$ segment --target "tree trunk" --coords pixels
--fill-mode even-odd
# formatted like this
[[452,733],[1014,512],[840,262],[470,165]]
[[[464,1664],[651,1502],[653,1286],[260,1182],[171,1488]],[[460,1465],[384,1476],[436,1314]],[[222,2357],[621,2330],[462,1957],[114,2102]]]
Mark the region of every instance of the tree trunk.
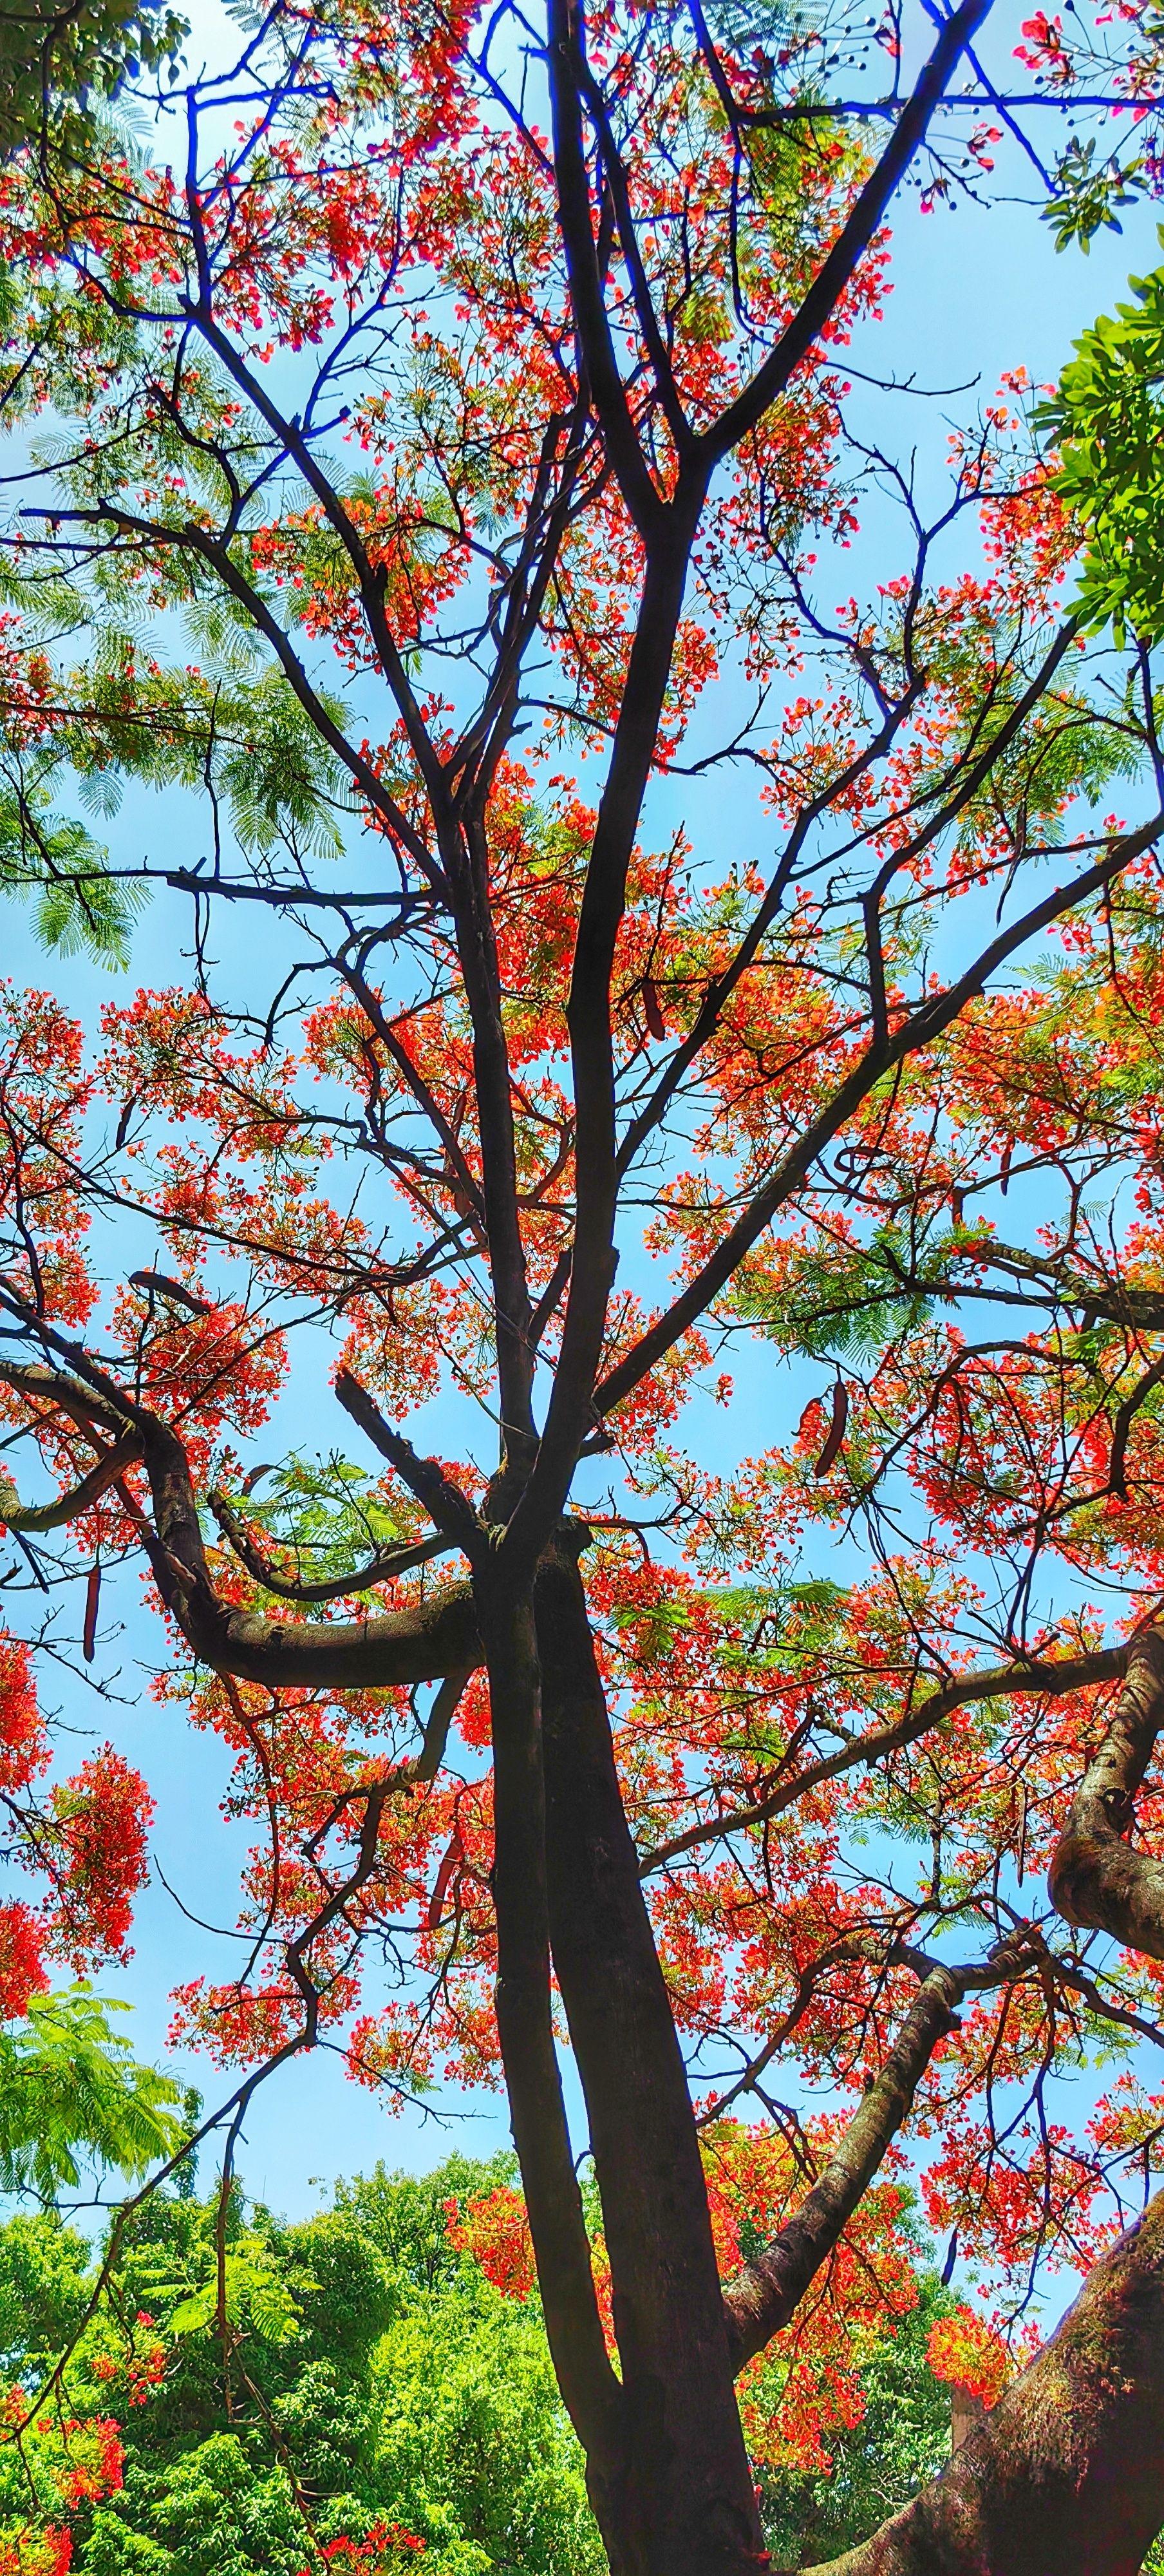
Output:
[[618,1785],[606,1708],[576,1563],[564,1553],[539,1570],[535,1598],[543,1710],[549,1915],[553,1959],[584,2091],[614,2287],[614,2319],[627,2402],[627,2462],[616,2492],[593,2488],[595,2510],[615,2563],[642,2576],[750,2576],[767,2563],[734,2393],[733,2372],[697,2138],[686,2077]]
[[1144,2555],[1164,2522],[1164,2196],[1160,2193],[1140,2220],[1096,2266],[1048,2345],[961,2446],[945,2472],[872,2538],[811,2576],[1138,2576]]
[[589,2246],[567,2126],[552,2024],[539,1677],[532,1605],[527,1601],[493,1603],[486,1594],[479,1604],[487,1649],[493,1724],[495,1854],[492,1881],[499,1933],[495,2007],[513,2129],[538,2271],[548,2342],[565,2405],[589,2459],[606,2468],[622,2457],[624,2400],[607,2357],[590,2266]]

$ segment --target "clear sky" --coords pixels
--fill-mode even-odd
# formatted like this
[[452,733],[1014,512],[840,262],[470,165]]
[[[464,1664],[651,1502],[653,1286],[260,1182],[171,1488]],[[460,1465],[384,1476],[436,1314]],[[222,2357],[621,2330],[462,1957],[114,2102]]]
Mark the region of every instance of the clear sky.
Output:
[[[1150,265],[1157,251],[1153,213],[1136,209],[1122,238],[1105,233],[1086,260],[1076,250],[1058,256],[1048,229],[1020,202],[921,215],[911,198],[896,226],[886,321],[851,352],[856,363],[881,376],[913,377],[923,390],[977,384],[988,397],[1004,370],[1024,365],[1037,382],[1054,378],[1075,333],[1122,294],[1128,270]],[[239,2160],[249,2188],[291,2215],[313,2204],[316,2185],[382,2156],[417,2167],[437,2160],[453,2144],[488,2153],[508,2135],[501,2105],[449,2099],[443,2126],[410,2111],[394,2120],[371,2095],[347,2083],[337,2059],[321,2052],[285,2070],[256,2100]],[[164,1644],[135,1577],[125,1578],[114,1605],[125,1633],[103,1656],[100,1671],[130,1703],[117,1715],[117,1740],[146,1773],[158,1800],[155,1854],[165,1878],[191,1913],[214,1923],[232,1923],[243,1839],[219,1812],[226,1767],[216,1741],[196,1734],[149,1698],[148,1675]],[[142,2055],[164,2055],[171,1987],[207,1967],[222,1975],[230,1947],[209,1942],[155,1882],[139,1907],[132,1965],[99,1983],[132,1999],[137,2009],[135,2043]],[[710,833],[724,856],[764,856],[763,824],[750,789],[733,796],[718,776],[714,787],[671,781],[659,795],[652,820],[664,826],[683,817],[697,844]],[[771,1441],[785,1425],[790,1399],[758,1365],[741,1372],[737,1404],[726,1417],[707,1408],[705,1455],[718,1467]],[[52,985],[91,1027],[102,996],[100,976],[78,961],[50,961],[35,947],[25,917],[8,904],[2,913],[4,970],[16,980]],[[164,812],[131,795],[109,833],[113,848],[179,862],[200,855],[203,820],[196,810],[169,799]],[[327,1390],[327,1353],[317,1350],[311,1368],[302,1367],[255,1456],[277,1456],[280,1442],[329,1445],[341,1436]],[[154,903],[136,933],[131,980],[154,984],[175,981],[189,933],[188,910],[166,897]],[[942,458],[946,421],[974,412],[974,391],[947,397],[935,392],[893,406],[898,452],[915,440],[920,455]],[[900,567],[887,556],[888,531],[875,520],[836,569],[838,599],[869,569],[884,580]],[[58,1687],[57,1704],[68,1727],[105,1736],[109,1713],[81,1684]],[[254,923],[225,912],[215,926],[225,969],[243,974]],[[193,2059],[182,2070],[214,2100],[223,2080]],[[209,54],[218,12],[200,4],[195,14]],[[148,1240],[130,1241],[127,1228],[125,1270],[153,1253]]]

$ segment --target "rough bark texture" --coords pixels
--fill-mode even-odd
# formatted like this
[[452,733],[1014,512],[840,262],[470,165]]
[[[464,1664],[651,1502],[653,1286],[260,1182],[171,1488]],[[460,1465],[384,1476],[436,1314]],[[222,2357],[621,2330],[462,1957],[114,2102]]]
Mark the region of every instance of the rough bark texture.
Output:
[[1065,1920],[1078,1926],[1104,1930],[1136,1950],[1157,1959],[1164,1958],[1164,1864],[1132,1849],[1125,1839],[1133,1822],[1133,1798],[1145,1775],[1164,1717],[1164,1631],[1155,1627],[1145,1631],[1129,1645],[1125,1679],[1110,1728],[1077,1793],[1065,1833],[1055,1853],[1049,1877],[1051,1900]]
[[495,1852],[493,1877],[498,1933],[495,2009],[517,2152],[541,2286],[547,2336],[565,2404],[588,2456],[601,2465],[611,2458],[618,2440],[624,2400],[606,2354],[593,2282],[582,2204],[571,2152],[552,2024],[546,1881],[540,1685],[532,1608],[528,1603],[492,1602],[487,1596],[479,1602],[487,1644],[493,1726]]
[[565,1555],[540,1571],[536,1589],[538,1649],[542,1672],[549,1914],[553,1957],[585,2094],[614,2286],[614,2312],[627,2404],[627,2451],[619,2492],[593,2490],[602,2536],[620,2535],[620,2565],[640,2576],[742,2576],[763,2560],[761,2532],[733,2391],[733,2371],[689,2091],[618,1786],[608,1721],[577,1566]]
[[811,2576],[1137,2576],[1145,2553],[1164,2521],[1164,2196],[1161,2192],[1143,2217],[1096,2266],[1047,2347],[964,2443],[944,2473],[870,2540]]

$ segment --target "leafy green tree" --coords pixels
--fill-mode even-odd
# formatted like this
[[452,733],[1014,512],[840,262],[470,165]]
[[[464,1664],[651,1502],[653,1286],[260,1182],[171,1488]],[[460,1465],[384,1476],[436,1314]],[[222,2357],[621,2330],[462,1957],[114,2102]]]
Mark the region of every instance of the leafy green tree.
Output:
[[[456,2154],[426,2177],[376,2171],[338,2186],[332,2206],[292,2226],[234,2192],[225,2205],[158,2192],[128,2220],[103,2305],[84,2323],[95,2258],[82,2236],[53,2216],[17,2217],[0,2229],[0,2341],[8,2377],[29,2387],[82,2326],[63,2384],[65,2414],[81,2423],[113,2417],[125,2450],[120,2485],[76,2505],[70,2521],[73,2570],[103,2576],[298,2576],[334,2540],[396,2526],[424,2542],[424,2576],[601,2576],[605,2558],[585,2496],[582,2455],[557,2394],[537,2295],[505,2296],[451,2240],[448,2213],[514,2182],[510,2155],[479,2163]],[[763,2474],[764,2528],[776,2565],[795,2565],[863,2537],[943,2460],[949,2445],[949,2401],[925,2359],[929,2327],[953,2303],[931,2273],[919,2275],[919,2304],[863,2369],[864,2419],[838,2439],[829,2475]],[[4,2454],[12,2473],[0,2496],[10,2524],[26,2511],[15,2453]]]
[[1057,485],[1085,531],[1086,545],[1077,594],[1084,621],[1097,628],[1111,620],[1121,646],[1127,633],[1149,646],[1164,637],[1164,267],[1128,281],[1134,301],[1119,304],[1114,315],[1101,317],[1075,344],[1075,357],[1064,369],[1056,396],[1040,410],[1042,427],[1061,449]]
[[[447,2202],[513,2178],[511,2158],[481,2164],[458,2157],[422,2179],[377,2172],[340,2189],[335,2206],[293,2227],[233,2195],[218,2243],[219,2204],[156,2194],[131,2220],[115,2267],[109,2303],[87,2326],[67,2380],[70,2410],[113,2413],[126,2446],[122,2486],[76,2517],[73,2564],[91,2576],[248,2576],[260,2570],[295,2576],[324,2544],[387,2522],[423,2538],[428,2576],[484,2576],[499,2566],[524,2576],[597,2576],[604,2562],[585,2498],[580,2454],[558,2398],[538,2306],[505,2299],[448,2240]],[[35,2245],[48,2277],[38,2305],[47,2312],[61,2263],[84,2264],[79,2242],[63,2231]],[[165,2362],[147,2379],[151,2353]]]
[[[505,2298],[449,2239],[448,2210],[513,2182],[514,2160],[504,2155],[482,2164],[456,2155],[427,2177],[376,2171],[338,2186],[333,2207],[290,2227],[236,2193],[226,2207],[223,2247],[228,2352],[224,2353],[212,2292],[218,2269],[219,2205],[159,2193],[133,2217],[111,2280],[109,2305],[86,2325],[66,2389],[77,2416],[114,2411],[126,2445],[123,2486],[75,2518],[73,2566],[100,2576],[298,2576],[321,2544],[388,2523],[424,2539],[427,2576],[599,2576],[603,2555],[584,2495],[582,2461],[555,2388],[537,2299]],[[930,2329],[956,2304],[931,2270],[918,2269],[918,2302],[860,2371],[865,2414],[834,2440],[828,2474],[761,2471],[762,2522],[776,2568],[805,2566],[858,2544],[940,2468],[949,2451],[949,2393],[928,2367]],[[83,2322],[94,2258],[82,2235],[49,2214],[14,2218],[0,2230],[0,2342],[6,2374],[31,2379]],[[14,2454],[0,2503],[22,2512]],[[1147,2559],[1145,2576],[1164,2576],[1158,2551]]]
[[158,0],[66,0],[6,0],[0,15],[0,155],[39,138],[52,113],[55,139],[59,144],[61,103],[82,103],[91,92],[106,99],[115,95],[125,75],[163,63],[174,54],[185,28],[179,15]]

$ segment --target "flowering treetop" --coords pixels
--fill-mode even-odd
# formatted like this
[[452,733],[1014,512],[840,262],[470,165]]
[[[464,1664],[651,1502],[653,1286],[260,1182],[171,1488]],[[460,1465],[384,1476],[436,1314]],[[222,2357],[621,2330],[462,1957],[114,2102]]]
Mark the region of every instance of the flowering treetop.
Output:
[[[225,1980],[203,1961],[177,1997],[177,2025],[241,2071],[226,2162],[254,2083],[326,2035],[362,2080],[403,2095],[445,2076],[507,2085],[548,2331],[616,2567],[754,2564],[757,2534],[731,2375],[781,2336],[828,2339],[868,2278],[890,2311],[902,2256],[884,2160],[911,2117],[928,2213],[1019,2308],[1038,2265],[1100,2256],[1153,2158],[1160,2104],[1136,2057],[1074,2128],[1064,2078],[1159,2034],[1160,1890],[1127,1831],[1157,1823],[1160,1330],[1160,746],[1151,643],[1093,646],[1067,588],[1076,530],[1015,376],[943,449],[941,500],[860,426],[847,347],[875,348],[895,190],[985,190],[999,133],[1021,133],[1065,233],[1155,180],[1156,21],[1131,12],[1070,40],[1043,18],[1014,29],[1004,77],[985,1],[868,31],[689,9],[394,14],[350,1],[265,12],[223,67],[174,91],[143,150],[115,131],[0,173],[7,412],[21,442],[4,564],[1,865],[53,940],[125,957],[150,883],[192,908],[190,969],[77,1027],[50,996],[6,990],[0,1051],[6,1523],[23,1569],[30,1644],[56,1648],[83,1577],[79,1646],[98,1679],[111,1572],[140,1565],[168,1631],[162,1704],[220,1732],[257,1839],[241,1896],[246,1966]],[[111,1750],[60,1828],[83,1919],[117,1949],[146,1811]],[[788,1434],[712,1473],[700,1424],[742,1361],[753,1385],[795,1365]],[[198,818],[199,850],[172,865],[96,839],[127,778]],[[335,1454],[265,1455],[292,1356],[337,1397]],[[567,2034],[580,2063],[605,2233],[592,2254],[562,2107],[555,2043]],[[744,2100],[773,2123],[749,2237],[707,2161],[746,2153],[730,2114]],[[837,599],[838,565],[873,498],[898,547],[865,593]],[[708,778],[756,798],[734,848],[700,831]],[[1068,96],[1088,137],[1050,170],[1039,120]],[[782,2056],[834,2106],[806,2120],[774,2073]],[[439,1396],[442,1456],[411,1418]]]

